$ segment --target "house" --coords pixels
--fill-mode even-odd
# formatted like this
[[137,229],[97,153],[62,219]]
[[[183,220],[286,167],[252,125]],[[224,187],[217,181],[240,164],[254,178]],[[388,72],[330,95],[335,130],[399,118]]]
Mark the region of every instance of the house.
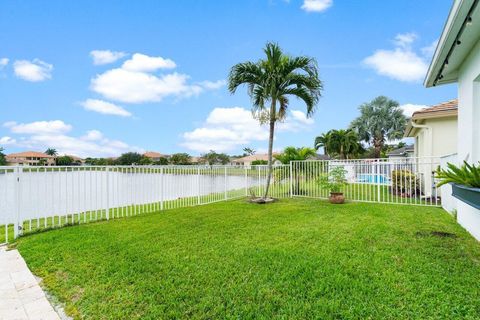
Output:
[[162,154],[157,152],[149,151],[148,151],[143,154],[144,157],[149,158],[153,161],[158,161],[162,158],[167,158],[170,156],[168,155]]
[[[231,162],[232,165],[247,166],[251,166],[253,161],[268,161],[268,154],[253,154],[255,155],[251,155],[240,158],[234,159]],[[281,162],[273,157],[273,163],[274,165],[281,164]],[[277,155],[275,152],[273,156]]]
[[389,160],[404,160],[409,158],[414,157],[414,146],[412,145],[408,145],[403,147],[395,149],[386,154]]
[[[427,88],[452,83],[458,83],[458,107],[457,162],[467,161],[471,163],[478,163],[480,159],[480,26],[480,8],[478,0],[455,0],[451,9],[427,73],[424,84]],[[480,240],[480,210],[457,199],[457,221],[475,237]]]
[[440,157],[457,152],[457,128],[458,106],[457,99],[445,102],[414,112],[405,130],[404,137],[411,137],[415,139],[414,152],[414,157]]
[[55,157],[46,154],[41,152],[29,151],[25,151],[27,152],[14,153],[6,155],[6,160],[8,165],[36,166],[43,166],[41,165],[50,166],[55,166]]
[[315,154],[315,156],[311,157],[309,157],[309,160],[329,160],[333,159],[328,155],[324,154]]
[[74,155],[64,155],[69,157],[74,161],[72,162],[76,165],[85,165],[85,159],[82,158]]

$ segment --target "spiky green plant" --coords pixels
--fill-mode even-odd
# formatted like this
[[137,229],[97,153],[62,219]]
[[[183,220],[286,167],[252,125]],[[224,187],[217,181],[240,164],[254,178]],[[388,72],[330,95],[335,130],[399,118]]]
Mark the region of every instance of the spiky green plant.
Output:
[[475,188],[480,188],[480,161],[478,167],[474,164],[471,165],[465,161],[460,167],[450,163],[447,164],[447,168],[445,169],[438,168],[436,174],[436,178],[440,179],[440,182],[436,185],[439,187],[445,184],[449,183],[453,183]]

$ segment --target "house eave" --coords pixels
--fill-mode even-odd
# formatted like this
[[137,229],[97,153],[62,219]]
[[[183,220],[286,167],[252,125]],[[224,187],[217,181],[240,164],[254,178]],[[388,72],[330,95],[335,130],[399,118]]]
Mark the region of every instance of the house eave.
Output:
[[[472,18],[475,24],[478,24],[479,17],[478,10],[476,10],[479,0],[456,0],[453,4],[446,22],[424,81],[424,87],[430,87],[457,82],[458,78],[458,70],[465,58],[469,53],[470,49],[477,40],[475,36],[478,26],[467,26],[466,23],[468,17]],[[459,44],[457,46],[457,40],[461,40]]]

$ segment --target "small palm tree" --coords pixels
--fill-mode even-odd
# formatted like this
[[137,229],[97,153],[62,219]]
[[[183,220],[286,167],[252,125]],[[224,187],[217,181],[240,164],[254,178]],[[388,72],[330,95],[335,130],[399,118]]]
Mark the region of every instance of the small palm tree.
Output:
[[315,149],[304,147],[300,148],[290,147],[286,147],[281,155],[276,155],[275,158],[281,162],[283,164],[288,164],[292,161],[298,161],[307,160],[307,159],[316,155],[316,153]]
[[329,146],[330,150],[336,153],[343,159],[347,159],[351,156],[358,154],[362,148],[357,135],[354,131],[350,130],[339,129],[341,130],[331,130],[329,135],[330,137]]
[[329,155],[329,151],[328,146],[330,139],[330,130],[329,132],[321,134],[321,135],[316,137],[314,142],[314,146],[317,151],[319,148],[323,148],[324,152],[324,155]]
[[324,153],[333,156],[338,156],[343,159],[347,159],[353,156],[355,156],[362,152],[363,148],[359,140],[357,135],[354,131],[350,129],[346,130],[342,129],[338,130],[333,129],[315,138],[315,145],[316,149],[323,147],[324,149]]
[[380,157],[382,149],[387,139],[391,140],[400,139],[403,135],[406,126],[407,120],[400,107],[399,108],[399,103],[384,96],[380,96],[370,101],[372,102],[362,104],[359,108],[361,115],[357,118],[353,120],[350,126],[358,135],[360,139],[373,145],[376,159]]
[[48,148],[45,152],[45,154],[52,156],[56,156],[58,153],[56,149],[52,148]]
[[228,88],[233,95],[239,86],[246,85],[253,104],[252,114],[263,124],[268,123],[269,127],[268,170],[267,183],[264,198],[268,196],[269,189],[272,173],[272,155],[275,126],[277,121],[281,121],[285,118],[289,104],[289,97],[293,96],[303,100],[306,106],[307,116],[311,117],[321,95],[322,83],[319,78],[316,61],[312,58],[304,56],[292,57],[284,53],[277,43],[267,43],[264,52],[267,57],[256,62],[245,62],[234,65],[229,73]]

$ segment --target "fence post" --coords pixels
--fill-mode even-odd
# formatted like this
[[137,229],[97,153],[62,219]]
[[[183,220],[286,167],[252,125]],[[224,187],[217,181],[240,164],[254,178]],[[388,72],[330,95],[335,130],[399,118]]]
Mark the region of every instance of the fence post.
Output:
[[198,167],[197,170],[197,204],[199,205],[201,203],[200,194],[200,167]]
[[290,161],[289,164],[289,171],[290,169],[289,176],[289,183],[290,181],[289,186],[290,196],[292,199],[293,195],[293,178],[292,165],[293,161]]
[[244,168],[245,184],[245,196],[248,196],[248,179],[247,168],[244,164]]
[[106,219],[109,220],[110,210],[110,176],[109,171],[110,173],[110,169],[107,165],[106,170]]
[[381,197],[380,184],[380,159],[377,159],[376,162],[376,174],[377,192],[377,202],[381,202],[380,195]]
[[228,197],[227,196],[227,168],[225,165],[224,170],[224,186],[225,184],[224,193],[224,197],[226,201]]
[[[14,188],[14,198],[15,196],[14,203],[15,212],[14,227],[14,239],[15,239],[21,234],[22,224],[21,226],[20,215],[21,193],[21,178],[20,167],[16,166],[14,170],[14,177],[15,181]],[[4,227],[8,229],[8,224]],[[6,242],[8,242],[8,239],[6,239]]]
[[161,171],[161,178],[160,176],[161,182],[161,193],[160,206],[160,210],[163,210],[164,208],[164,169],[162,166]]

